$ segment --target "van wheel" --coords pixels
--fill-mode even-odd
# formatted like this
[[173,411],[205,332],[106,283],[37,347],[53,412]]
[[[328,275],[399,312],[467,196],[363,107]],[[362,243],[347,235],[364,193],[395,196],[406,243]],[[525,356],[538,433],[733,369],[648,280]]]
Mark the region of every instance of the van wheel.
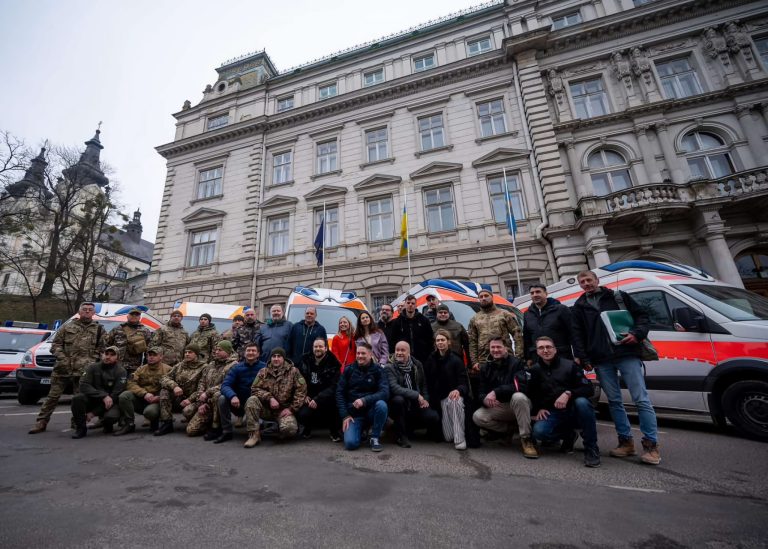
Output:
[[24,385],[20,385],[18,390],[17,401],[22,405],[33,405],[37,403],[40,398],[39,394]]
[[768,442],[768,382],[753,380],[735,382],[725,390],[722,397],[722,404],[725,415],[739,433],[746,437]]

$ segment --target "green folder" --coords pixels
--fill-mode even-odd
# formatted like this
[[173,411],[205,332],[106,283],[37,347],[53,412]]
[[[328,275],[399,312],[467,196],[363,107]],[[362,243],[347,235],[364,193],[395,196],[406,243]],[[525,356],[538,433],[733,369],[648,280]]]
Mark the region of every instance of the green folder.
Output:
[[605,326],[611,341],[616,344],[624,338],[634,326],[634,320],[630,312],[625,310],[614,310],[610,311],[605,311],[601,313],[600,318]]

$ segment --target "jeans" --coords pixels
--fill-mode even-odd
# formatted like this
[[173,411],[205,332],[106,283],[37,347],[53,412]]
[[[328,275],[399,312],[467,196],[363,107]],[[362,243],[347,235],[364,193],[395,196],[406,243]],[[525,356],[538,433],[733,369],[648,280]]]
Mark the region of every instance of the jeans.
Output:
[[344,434],[344,445],[347,450],[355,450],[360,446],[363,429],[368,425],[372,425],[370,436],[373,438],[380,438],[384,426],[388,415],[388,407],[386,401],[378,400],[367,412],[364,416],[356,416]]
[[536,421],[533,426],[533,437],[543,442],[555,442],[564,438],[568,433],[577,427],[581,429],[585,448],[597,447],[597,439],[596,422],[594,409],[588,398],[579,397],[574,400],[564,409],[550,409],[548,419]]
[[638,357],[626,356],[593,365],[601,386],[607,397],[611,414],[618,436],[625,439],[632,438],[630,423],[622,401],[622,397],[618,374],[620,374],[629,391],[633,402],[637,408],[638,412],[640,427],[644,439],[653,443],[657,443],[657,426],[656,415],[646,389],[643,372],[643,364]]

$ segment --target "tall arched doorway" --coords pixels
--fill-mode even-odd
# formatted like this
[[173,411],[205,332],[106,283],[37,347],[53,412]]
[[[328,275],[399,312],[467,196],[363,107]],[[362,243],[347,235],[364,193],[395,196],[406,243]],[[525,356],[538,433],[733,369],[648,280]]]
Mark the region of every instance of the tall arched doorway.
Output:
[[741,277],[743,281],[745,288],[768,298],[768,248],[761,247],[746,250],[738,255],[735,261]]

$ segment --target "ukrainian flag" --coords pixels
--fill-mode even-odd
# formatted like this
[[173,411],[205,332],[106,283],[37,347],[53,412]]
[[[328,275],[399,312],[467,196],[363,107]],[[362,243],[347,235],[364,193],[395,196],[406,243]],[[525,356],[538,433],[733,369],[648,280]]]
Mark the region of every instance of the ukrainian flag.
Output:
[[408,239],[407,216],[407,212],[405,204],[403,210],[401,224],[401,244],[399,256],[402,257],[408,255]]

